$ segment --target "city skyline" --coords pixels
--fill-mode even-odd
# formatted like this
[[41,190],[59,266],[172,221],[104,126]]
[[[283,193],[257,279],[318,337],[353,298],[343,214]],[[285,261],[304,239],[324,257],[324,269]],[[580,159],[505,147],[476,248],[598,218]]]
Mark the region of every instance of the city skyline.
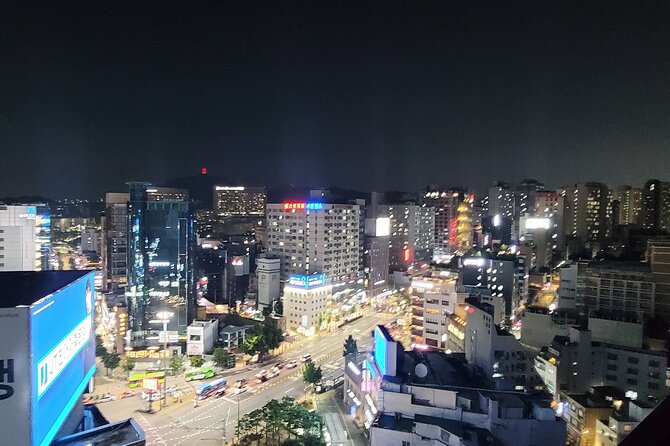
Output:
[[131,179],[160,183],[198,171],[202,167],[233,182],[274,186],[287,184],[349,187],[362,190],[418,190],[427,184],[486,186],[493,178],[515,183],[524,178],[539,178],[552,186],[590,180],[634,184],[640,176],[663,179],[670,164],[666,121],[670,113],[669,77],[662,62],[669,49],[666,38],[668,5],[628,6],[610,3],[606,9],[591,5],[543,7],[532,3],[515,7],[442,4],[391,5],[382,9],[369,5],[268,5],[260,11],[240,5],[206,11],[193,7],[156,8],[146,2],[133,10],[117,7],[101,10],[48,6],[38,9],[10,7],[0,22],[7,35],[0,45],[4,60],[0,90],[4,112],[0,121],[0,142],[7,170],[0,180],[0,196],[34,195],[50,189],[62,197],[86,191],[97,197]]

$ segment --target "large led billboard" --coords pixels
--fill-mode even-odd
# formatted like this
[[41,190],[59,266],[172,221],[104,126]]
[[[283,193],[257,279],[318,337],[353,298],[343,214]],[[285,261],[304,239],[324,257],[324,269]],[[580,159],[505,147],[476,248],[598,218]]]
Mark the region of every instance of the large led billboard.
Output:
[[31,386],[30,391],[32,431],[32,444],[36,446],[49,445],[73,408],[81,399],[81,395],[95,372],[94,291],[94,273],[90,272],[65,286],[52,294],[41,299],[30,307],[30,366]]

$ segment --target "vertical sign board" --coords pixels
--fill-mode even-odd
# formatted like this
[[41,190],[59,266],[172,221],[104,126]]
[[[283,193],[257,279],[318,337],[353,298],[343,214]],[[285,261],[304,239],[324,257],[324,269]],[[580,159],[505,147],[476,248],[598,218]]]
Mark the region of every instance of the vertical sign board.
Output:
[[94,272],[90,272],[30,306],[31,395],[33,435],[32,446],[46,446],[53,440],[74,406],[81,400],[81,394],[86,388],[95,371],[94,290]]
[[31,446],[30,394],[29,345],[29,320],[27,307],[20,308],[0,308],[0,325],[3,334],[0,338],[0,436],[0,443],[11,438],[12,445],[19,446]]

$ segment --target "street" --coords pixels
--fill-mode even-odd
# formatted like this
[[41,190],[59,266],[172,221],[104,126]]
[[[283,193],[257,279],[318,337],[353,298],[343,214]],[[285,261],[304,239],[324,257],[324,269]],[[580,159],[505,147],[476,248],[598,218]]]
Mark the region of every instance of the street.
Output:
[[[234,440],[236,419],[254,409],[259,408],[271,400],[289,396],[298,399],[307,395],[302,378],[300,366],[291,370],[283,369],[279,376],[261,384],[256,384],[253,377],[261,368],[269,369],[275,360],[261,365],[257,365],[238,374],[227,376],[229,383],[241,378],[247,378],[252,384],[252,388],[238,396],[225,396],[218,399],[211,397],[201,402],[195,407],[190,395],[186,395],[182,404],[174,403],[160,411],[152,414],[142,413],[147,407],[147,402],[135,397],[110,402],[99,405],[101,412],[112,422],[132,417],[138,421],[146,432],[147,444],[170,446],[200,444],[220,445],[224,436],[229,441]],[[391,319],[390,315],[379,313],[363,317],[334,331],[309,340],[294,350],[282,356],[281,360],[296,359],[309,352],[316,364],[322,366],[324,379],[343,373],[343,364],[342,351],[345,338],[351,333],[357,341],[360,352],[372,347],[371,331],[375,325],[386,322]],[[158,402],[154,402],[154,407],[159,407]]]

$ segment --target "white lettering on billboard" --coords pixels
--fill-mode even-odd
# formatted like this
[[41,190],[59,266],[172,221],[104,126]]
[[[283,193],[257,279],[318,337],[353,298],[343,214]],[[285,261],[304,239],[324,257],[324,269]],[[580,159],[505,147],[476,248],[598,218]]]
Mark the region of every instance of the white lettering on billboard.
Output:
[[41,397],[48,388],[89,340],[92,327],[92,319],[90,314],[76,327],[52,350],[43,358],[39,362],[37,367],[38,379],[37,385],[38,389],[38,397]]

